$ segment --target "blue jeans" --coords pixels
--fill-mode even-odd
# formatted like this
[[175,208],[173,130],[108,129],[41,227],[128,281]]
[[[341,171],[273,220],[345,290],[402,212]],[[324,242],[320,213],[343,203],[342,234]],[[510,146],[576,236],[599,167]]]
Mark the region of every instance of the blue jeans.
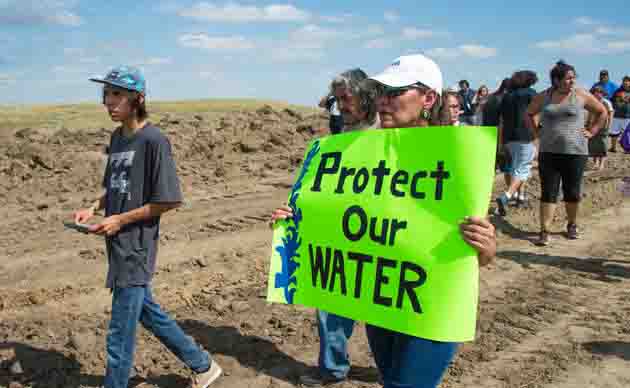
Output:
[[404,334],[373,326],[367,325],[366,328],[369,344],[382,377],[384,388],[436,388],[439,384],[443,375],[456,353],[458,344],[450,342],[438,342],[411,336]]
[[530,177],[532,164],[535,155],[536,149],[535,145],[533,143],[525,142],[510,142],[505,145],[511,157],[511,161],[508,173],[512,176],[522,181],[526,181]]
[[167,348],[191,369],[199,374],[208,370],[212,361],[209,354],[196,345],[193,339],[185,334],[175,321],[167,315],[153,299],[150,286],[135,286],[137,287],[113,288],[111,319],[106,343],[107,357],[107,365],[104,388],[127,388],[131,369],[133,363],[136,339],[136,331],[138,320],[149,331],[155,335]]
[[335,315],[321,310],[317,310],[317,314],[320,342],[319,364],[320,372],[324,375],[338,379],[345,379],[350,369],[350,363],[347,348],[348,341],[352,334],[354,325],[354,320]]

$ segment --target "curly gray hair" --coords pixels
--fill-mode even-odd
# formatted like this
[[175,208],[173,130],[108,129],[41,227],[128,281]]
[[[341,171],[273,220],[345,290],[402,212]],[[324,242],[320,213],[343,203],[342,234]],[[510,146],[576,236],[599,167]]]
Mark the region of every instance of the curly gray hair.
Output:
[[359,68],[354,68],[343,72],[333,79],[330,85],[330,91],[332,95],[337,88],[343,88],[347,89],[355,96],[359,97],[361,110],[367,113],[367,118],[370,123],[374,122],[376,117],[375,94],[372,88],[369,87],[365,82],[368,78],[367,74]]

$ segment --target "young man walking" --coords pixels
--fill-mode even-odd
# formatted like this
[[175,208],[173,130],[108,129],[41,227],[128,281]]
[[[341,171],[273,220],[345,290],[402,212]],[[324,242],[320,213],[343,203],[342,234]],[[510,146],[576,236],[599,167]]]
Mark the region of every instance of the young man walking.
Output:
[[206,388],[221,375],[222,371],[218,364],[188,336],[182,330],[174,320],[167,315],[153,299],[151,288],[151,282],[155,268],[158,245],[160,217],[163,213],[178,207],[183,200],[169,141],[158,128],[148,123],[145,102],[146,85],[144,77],[138,68],[121,66],[112,70],[103,78],[93,78],[89,80],[103,84],[103,103],[113,121],[121,124],[111,136],[108,161],[103,180],[104,194],[89,208],[75,212],[75,222],[84,223],[91,219],[96,211],[105,209],[105,217],[102,221],[89,227],[90,232],[105,236],[109,267],[105,286],[112,290],[111,319],[107,336],[107,364],[104,388],[127,388],[134,355],[138,322],[151,332],[174,354],[194,372],[191,388]]

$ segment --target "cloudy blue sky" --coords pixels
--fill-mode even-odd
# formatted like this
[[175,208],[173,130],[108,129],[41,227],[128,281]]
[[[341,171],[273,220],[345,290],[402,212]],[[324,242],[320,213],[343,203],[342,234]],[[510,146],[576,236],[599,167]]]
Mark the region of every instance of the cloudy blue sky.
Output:
[[122,63],[138,65],[146,71],[150,98],[156,100],[240,97],[268,98],[310,105],[315,104],[333,75],[350,67],[360,66],[370,73],[379,71],[400,54],[422,52],[432,57],[440,64],[449,86],[466,77],[474,87],[485,82],[492,90],[502,78],[518,68],[539,71],[540,87],[546,86],[548,70],[557,59],[562,58],[576,66],[582,83],[590,85],[601,67],[608,68],[615,82],[630,71],[630,25],[628,0],[609,0],[603,3],[578,0],[536,0],[509,2],[496,0],[466,1],[453,0],[433,1],[406,0],[386,2],[358,1],[234,1],[226,2],[184,0],[174,1],[0,0],[0,104],[62,103],[98,100],[98,87],[86,81],[91,75],[103,74],[112,66]]

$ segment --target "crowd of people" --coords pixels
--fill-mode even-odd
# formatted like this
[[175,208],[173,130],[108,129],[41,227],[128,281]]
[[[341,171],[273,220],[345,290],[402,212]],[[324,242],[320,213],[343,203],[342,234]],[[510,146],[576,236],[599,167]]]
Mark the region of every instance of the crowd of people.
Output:
[[[560,60],[550,72],[551,87],[538,93],[533,87],[538,81],[537,73],[529,70],[516,71],[510,77],[503,80],[497,90],[491,93],[486,85],[479,86],[475,92],[467,80],[460,80],[457,88],[452,87],[442,90],[440,107],[432,122],[436,125],[465,126],[475,125],[498,127],[497,168],[504,176],[506,190],[496,200],[496,214],[506,217],[511,203],[517,206],[528,203],[526,184],[532,173],[532,168],[537,160],[541,183],[540,228],[537,244],[546,245],[550,242],[549,229],[561,187],[568,216],[566,234],[569,239],[579,238],[579,231],[577,219],[583,177],[589,156],[593,159],[593,170],[603,170],[609,152],[618,152],[620,140],[625,133],[630,138],[630,76],[624,76],[620,87],[610,80],[608,70],[601,70],[599,78],[588,91],[576,86],[576,69]],[[338,104],[336,96],[342,96],[338,86],[345,75],[341,74],[331,84],[330,93],[321,101]],[[337,113],[340,117],[349,115],[342,102]],[[331,112],[331,129],[335,112]],[[351,130],[335,129],[335,133]]]
[[[539,93],[532,88],[539,78],[533,71],[518,71],[502,82],[498,90],[491,94],[485,85],[474,91],[467,80],[459,81],[459,90],[444,87],[441,69],[434,61],[422,55],[407,55],[398,58],[380,74],[369,76],[359,68],[344,71],[331,81],[328,94],[321,99],[320,106],[330,110],[330,133],[415,127],[482,125],[498,127],[497,167],[505,176],[506,190],[496,199],[498,215],[507,216],[509,201],[527,201],[524,188],[537,155],[542,188],[539,244],[549,244],[549,230],[561,186],[567,211],[567,238],[578,238],[577,218],[582,179],[589,154],[594,157],[596,168],[604,168],[607,152],[617,152],[618,137],[630,130],[630,77],[624,77],[620,88],[610,82],[608,72],[602,71],[599,80],[590,91],[575,87],[575,68],[563,62],[557,63],[550,72],[551,87]],[[156,263],[161,215],[180,206],[182,196],[170,144],[165,135],[149,121],[145,102],[146,84],[143,74],[135,67],[121,66],[92,81],[103,84],[102,102],[112,120],[120,125],[111,136],[108,159],[103,178],[103,192],[91,207],[75,212],[74,221],[82,226],[99,211],[104,210],[104,220],[86,227],[89,232],[105,236],[108,260],[107,287],[112,290],[112,308],[106,343],[107,361],[104,388],[126,388],[133,363],[138,322],[151,332],[194,373],[190,388],[206,388],[222,375],[222,369],[153,299],[151,285]],[[367,337],[384,387],[437,387],[458,348],[458,343],[434,341],[367,325]],[[307,386],[325,385],[346,379],[350,368],[347,344],[354,327],[354,320],[318,310],[320,352],[317,373],[300,376],[300,383]],[[487,265],[496,254],[495,227],[484,217],[470,215],[460,225],[461,238],[477,251],[479,265]],[[271,223],[292,217],[293,209],[283,206],[272,212]]]

